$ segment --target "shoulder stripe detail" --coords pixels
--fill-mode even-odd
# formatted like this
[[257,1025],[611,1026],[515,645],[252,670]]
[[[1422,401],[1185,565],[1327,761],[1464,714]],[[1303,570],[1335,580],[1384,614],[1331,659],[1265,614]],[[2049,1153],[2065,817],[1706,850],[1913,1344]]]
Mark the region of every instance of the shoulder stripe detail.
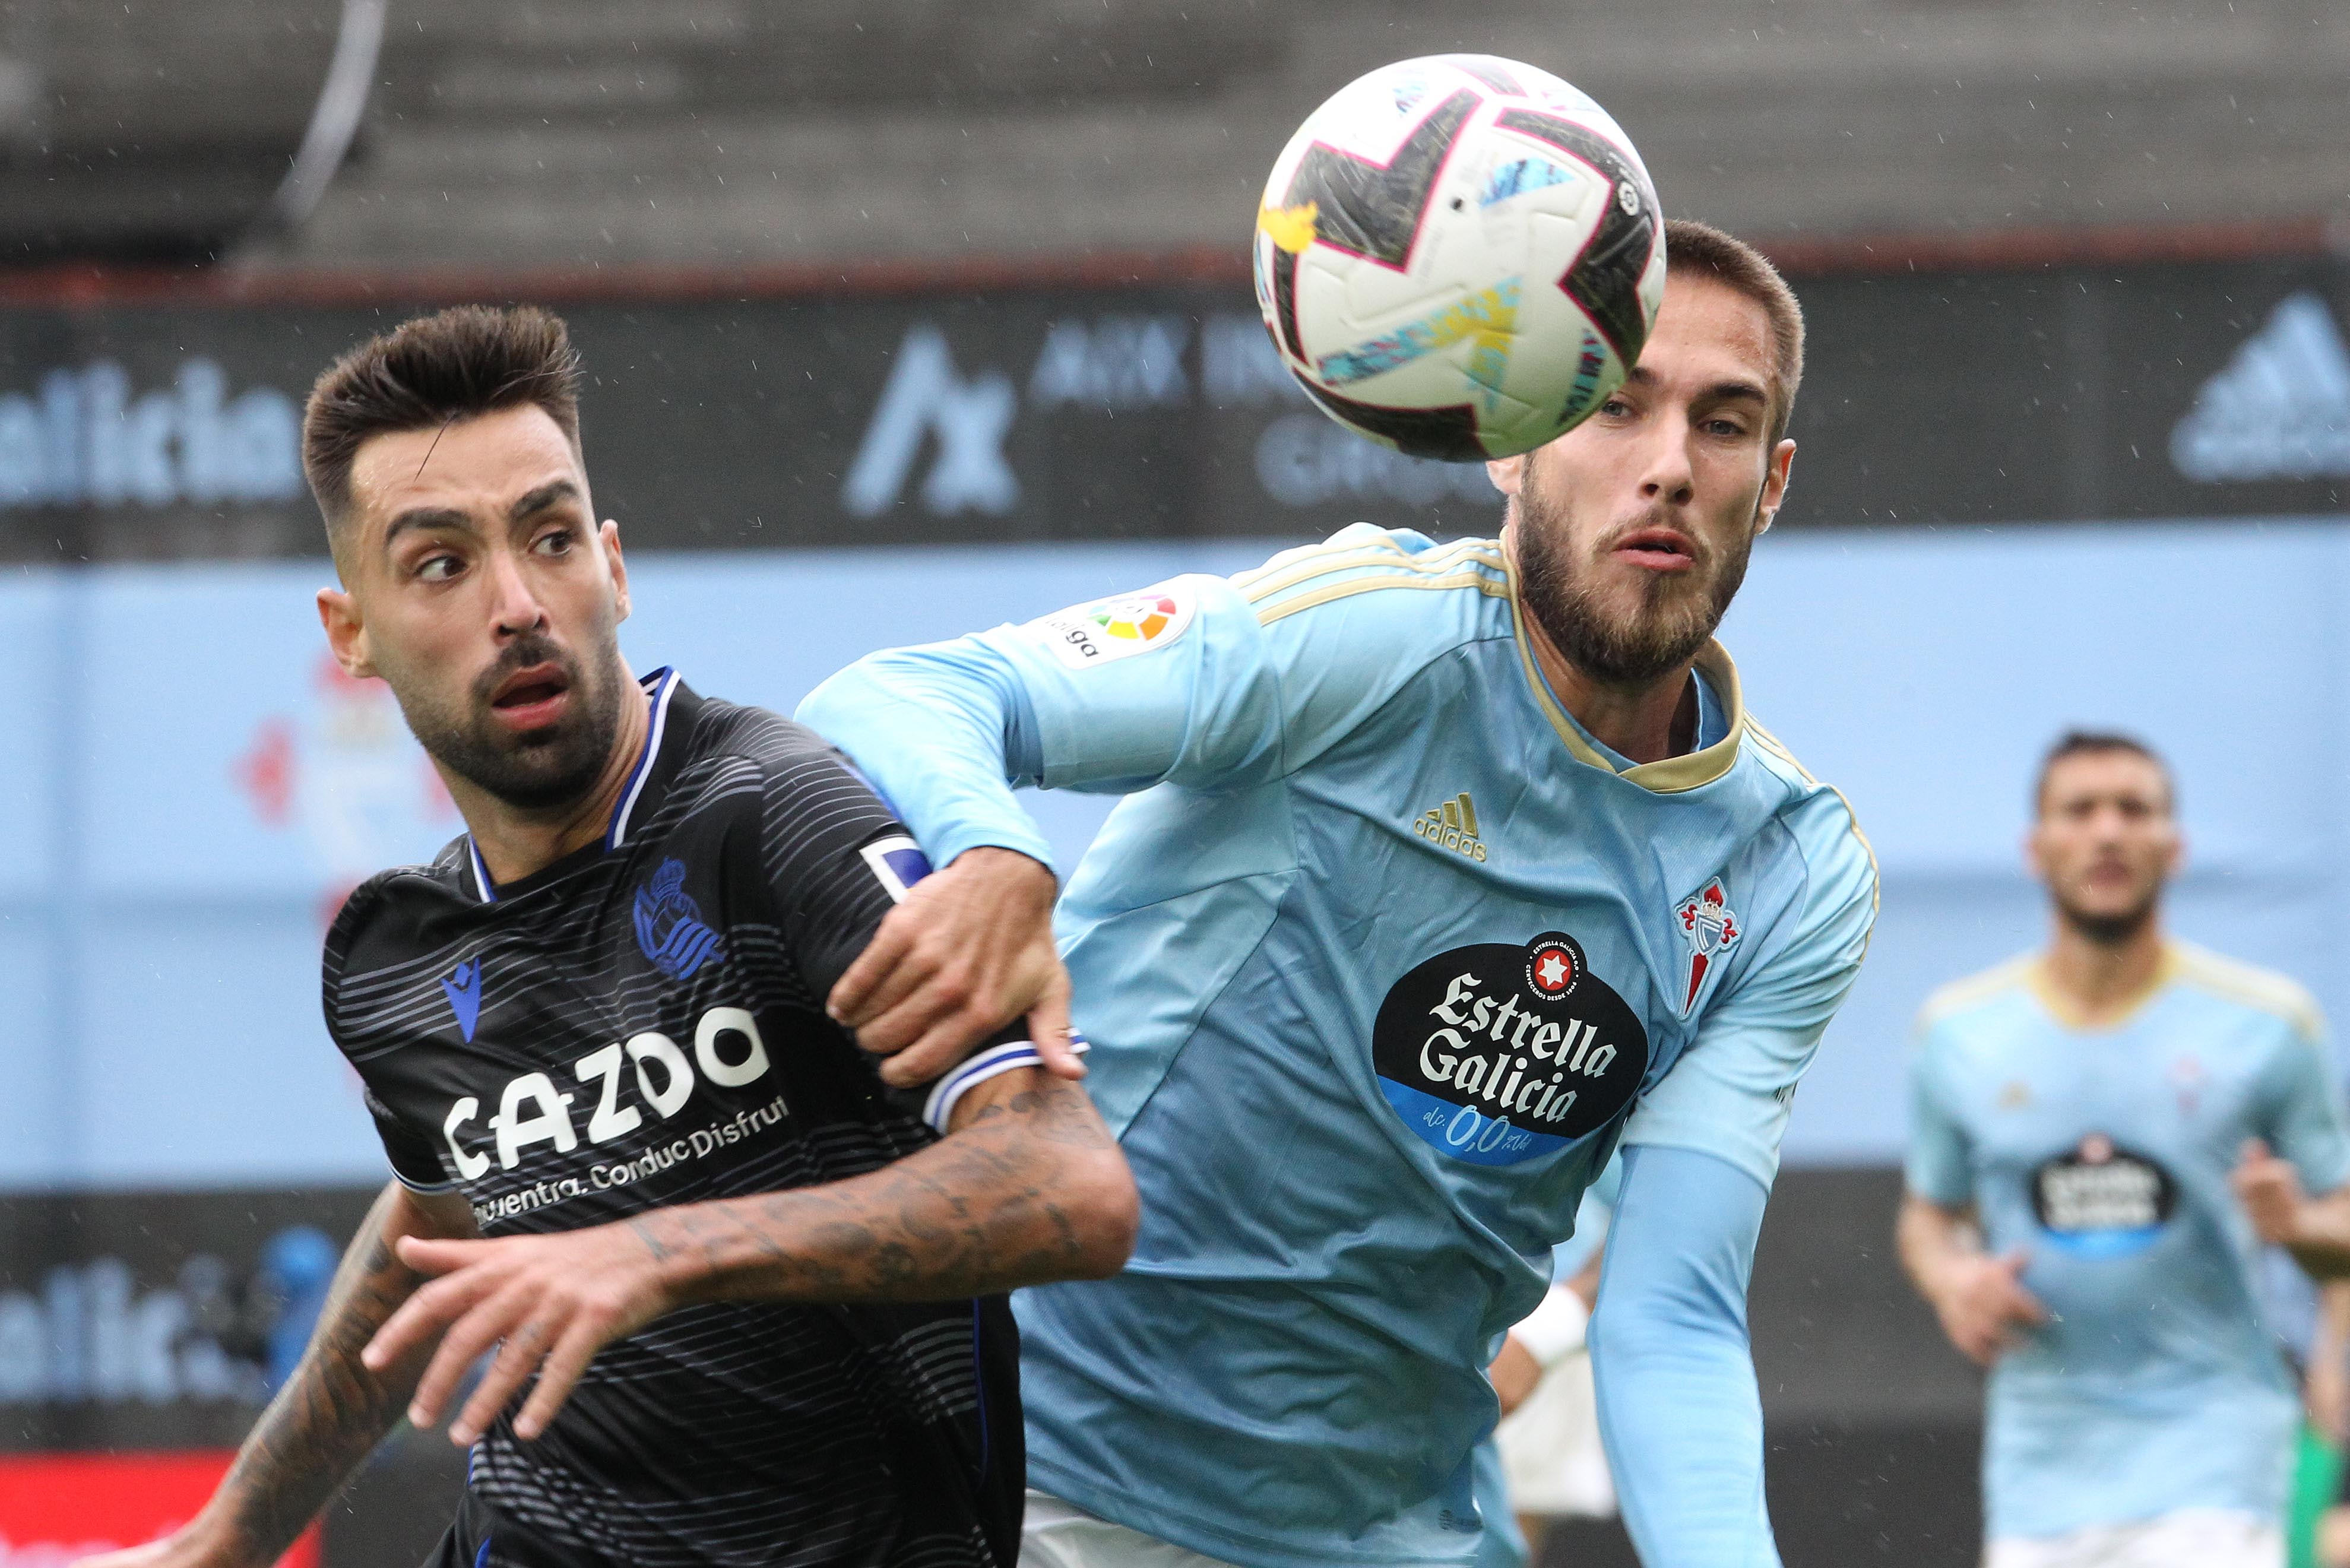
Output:
[[[1881,913],[1882,872],[1872,842],[1859,823],[1857,814],[1842,790],[1833,785],[1825,785],[1796,759],[1785,744],[1749,714],[1747,729],[1766,752],[1782,759],[1798,774],[1808,785],[1828,788],[1844,806],[1855,836],[1869,862],[1872,877],[1872,912]],[[1873,940],[1873,927],[1869,937]]]
[[2313,997],[2301,984],[2286,976],[2237,961],[2190,944],[2174,941],[2171,946],[2175,978],[2225,1000],[2280,1017],[2306,1038],[2316,1040],[2324,1034],[2323,1015]]
[[1470,540],[1413,556],[1390,545],[1385,549],[1357,546],[1328,552],[1291,565],[1269,576],[1260,575],[1253,580],[1232,579],[1247,602],[1256,605],[1286,589],[1336,572],[1371,568],[1430,575],[1478,564],[1499,573],[1505,568],[1498,550],[1490,541]]
[[1444,589],[1473,587],[1488,597],[1507,597],[1509,590],[1505,583],[1473,570],[1439,577],[1408,577],[1383,576],[1355,578],[1310,589],[1258,612],[1260,624],[1267,627],[1288,616],[1354,595],[1387,589]]
[[1230,580],[1242,588],[1299,562],[1337,554],[1363,550],[1379,551],[1395,559],[1413,558],[1390,535],[1364,524],[1356,524],[1324,540],[1279,551],[1261,566],[1232,575]]
[[1920,1009],[1916,1028],[1921,1033],[1950,1016],[1987,1002],[2009,991],[2030,989],[2038,961],[2037,954],[2022,954],[1987,971],[1950,982],[1934,992]]

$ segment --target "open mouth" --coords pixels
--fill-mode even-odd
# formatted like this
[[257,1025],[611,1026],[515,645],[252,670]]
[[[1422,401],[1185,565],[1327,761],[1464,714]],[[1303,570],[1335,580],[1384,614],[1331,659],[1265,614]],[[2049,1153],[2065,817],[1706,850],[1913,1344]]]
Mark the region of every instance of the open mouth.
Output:
[[519,731],[540,728],[558,718],[567,699],[570,681],[563,669],[555,663],[541,663],[517,671],[502,681],[492,693],[490,704],[493,712],[504,722]]
[[1687,535],[1670,528],[1651,527],[1636,530],[1615,545],[1614,554],[1645,568],[1660,572],[1679,572],[1692,568],[1696,563],[1696,546]]

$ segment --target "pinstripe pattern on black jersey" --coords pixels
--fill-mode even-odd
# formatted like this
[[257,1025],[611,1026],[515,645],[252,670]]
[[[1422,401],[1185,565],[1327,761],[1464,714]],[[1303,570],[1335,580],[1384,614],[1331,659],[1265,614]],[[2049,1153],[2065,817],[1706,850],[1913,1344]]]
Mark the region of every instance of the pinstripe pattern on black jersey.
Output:
[[[324,992],[330,1033],[364,1079],[395,1168],[411,1183],[460,1187],[487,1236],[544,1232],[609,1222],[645,1209],[836,1181],[875,1169],[929,1144],[917,1093],[891,1093],[818,1003],[891,904],[858,847],[899,828],[868,786],[812,733],[771,713],[699,698],[681,687],[622,847],[592,846],[483,900],[462,838],[429,865],[384,873],[356,891],[328,938]],[[1013,1325],[1000,1297],[932,1304],[711,1303],[674,1312],[601,1353],[546,1434],[524,1444],[503,1416],[479,1442],[463,1513],[447,1549],[469,1563],[485,1534],[492,1562],[678,1568],[712,1564],[1008,1568],[1015,1552],[1022,1464]],[[703,1072],[694,1041],[703,1020],[727,1008],[750,1015],[767,1069],[731,1087]],[[699,919],[718,939],[691,972],[664,972],[638,932],[640,906],[666,919]],[[444,981],[474,962],[479,1012],[470,1042]],[[733,1029],[712,1036],[719,1067],[747,1072],[749,1033]],[[668,862],[682,865],[681,901],[647,891]],[[581,1067],[614,1044],[625,1047],[615,1074]],[[690,1094],[662,1063],[681,1059],[690,1065]]]

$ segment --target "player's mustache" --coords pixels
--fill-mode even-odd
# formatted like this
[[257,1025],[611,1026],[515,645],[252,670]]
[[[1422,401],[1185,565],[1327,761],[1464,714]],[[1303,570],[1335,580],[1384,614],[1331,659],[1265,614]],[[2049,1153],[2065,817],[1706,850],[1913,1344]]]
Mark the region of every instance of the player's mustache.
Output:
[[561,670],[567,684],[575,688],[580,684],[577,670],[572,659],[549,638],[533,633],[508,646],[490,668],[478,676],[473,685],[473,695],[481,706],[489,705],[498,686],[517,671],[541,664],[554,664]]
[[1612,528],[1595,545],[1594,559],[1605,558],[1625,540],[1645,530],[1669,529],[1688,542],[1693,560],[1700,567],[1710,565],[1713,555],[1712,547],[1691,528],[1676,519],[1670,512],[1661,507],[1652,507],[1637,516]]

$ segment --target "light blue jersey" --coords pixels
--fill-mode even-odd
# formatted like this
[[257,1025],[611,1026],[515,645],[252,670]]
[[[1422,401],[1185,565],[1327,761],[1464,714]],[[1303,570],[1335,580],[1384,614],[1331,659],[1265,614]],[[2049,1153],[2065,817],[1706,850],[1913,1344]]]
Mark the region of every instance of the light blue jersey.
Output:
[[[1132,1164],[1145,1210],[1133,1261],[1117,1278],[1021,1293],[1032,1484],[1132,1528],[1250,1568],[1470,1563],[1478,1549],[1471,1453],[1496,1418],[1484,1368],[1504,1331],[1538,1302],[1581,1195],[1619,1142],[1687,1152],[1752,1194],[1726,1204],[1747,1231],[1709,1248],[1736,1302],[1794,1085],[1856,974],[1874,913],[1875,869],[1847,808],[1743,712],[1733,667],[1717,646],[1702,653],[1700,750],[1638,767],[1604,751],[1555,701],[1519,635],[1513,572],[1492,540],[1447,545],[1359,525],[1231,580],[1194,576],[949,644],[877,656],[827,683],[801,711],[867,770],[941,864],[980,844],[1046,853],[1003,783],[1128,793],[1068,885],[1058,920],[1097,1103]],[[1728,1499],[1739,1562],[1769,1562],[1755,1442],[1752,1493]],[[1676,1460],[1636,1417],[1634,1447],[1668,1469]]]
[[2310,1191],[2329,1192],[2350,1178],[2350,1138],[2314,1004],[2291,981],[2175,943],[2156,989],[2123,1023],[2093,1030],[2068,1025],[2029,958],[1945,989],[1924,1010],[1915,1065],[1909,1189],[1944,1208],[1976,1207],[1990,1251],[2030,1253],[2022,1281],[2053,1317],[1998,1363],[1991,1379],[1983,1467],[1988,1533],[1994,1538],[2049,1536],[2202,1506],[2282,1518],[2298,1407],[2279,1347],[2262,1315],[2259,1246],[2228,1182],[2244,1139],[2260,1137],[2293,1163]]

